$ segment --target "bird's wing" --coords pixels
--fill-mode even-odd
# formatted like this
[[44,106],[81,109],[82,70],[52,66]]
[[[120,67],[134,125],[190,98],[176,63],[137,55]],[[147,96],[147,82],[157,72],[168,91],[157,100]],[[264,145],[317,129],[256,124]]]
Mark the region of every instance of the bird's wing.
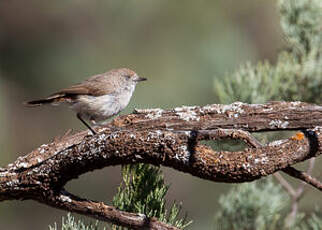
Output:
[[106,78],[106,74],[101,74],[93,76],[92,77],[79,84],[74,85],[70,87],[63,89],[51,95],[50,97],[65,97],[77,95],[83,95],[100,96],[108,94],[113,94],[115,90],[115,88],[113,82],[109,80],[111,78]]

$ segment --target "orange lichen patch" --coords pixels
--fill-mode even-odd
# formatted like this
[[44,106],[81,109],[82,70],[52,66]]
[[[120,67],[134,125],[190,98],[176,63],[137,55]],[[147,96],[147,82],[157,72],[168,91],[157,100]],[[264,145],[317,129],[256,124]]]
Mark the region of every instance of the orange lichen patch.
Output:
[[296,133],[294,136],[291,137],[292,140],[298,140],[299,141],[304,139],[304,134],[301,132]]

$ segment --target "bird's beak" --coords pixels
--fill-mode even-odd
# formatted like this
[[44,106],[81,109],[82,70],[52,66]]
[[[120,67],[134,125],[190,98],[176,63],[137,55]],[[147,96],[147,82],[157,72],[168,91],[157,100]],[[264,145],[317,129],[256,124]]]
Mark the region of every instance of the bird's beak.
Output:
[[135,79],[136,82],[145,81],[147,80],[147,78],[139,77]]

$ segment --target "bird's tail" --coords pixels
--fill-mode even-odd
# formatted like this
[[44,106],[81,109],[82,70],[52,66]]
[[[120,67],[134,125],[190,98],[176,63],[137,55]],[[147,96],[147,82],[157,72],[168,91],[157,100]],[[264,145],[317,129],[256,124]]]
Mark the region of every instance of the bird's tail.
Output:
[[46,99],[48,98],[44,99],[41,99],[37,100],[27,101],[23,103],[25,106],[32,107],[39,106],[47,104],[50,104],[54,102],[54,100],[55,99],[51,98]]
[[51,96],[50,96],[46,98],[36,100],[28,101],[27,101],[23,103],[25,106],[32,107],[44,105],[49,104],[56,105],[60,103],[65,101],[65,99],[63,95],[60,95],[56,94]]

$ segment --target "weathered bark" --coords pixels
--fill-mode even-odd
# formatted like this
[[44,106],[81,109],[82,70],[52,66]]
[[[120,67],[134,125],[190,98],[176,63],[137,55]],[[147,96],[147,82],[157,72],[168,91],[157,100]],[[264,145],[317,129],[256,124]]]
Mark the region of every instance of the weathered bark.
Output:
[[[135,163],[141,162],[167,166],[208,180],[231,183],[250,181],[269,175],[277,171],[282,170],[303,180],[308,178],[289,166],[322,154],[322,107],[299,102],[275,102],[263,105],[251,105],[240,103],[235,103],[231,105],[211,105],[203,107],[183,107],[167,111],[159,110],[137,110],[136,114],[119,117],[105,127],[97,128],[98,134],[93,136],[84,131],[39,147],[24,157],[20,157],[13,163],[4,168],[0,168],[0,201],[16,199],[31,199],[58,208],[90,216],[102,220],[137,229],[176,229],[165,224],[141,214],[136,214],[119,211],[113,207],[101,203],[78,198],[64,190],[64,185],[69,181],[86,172],[113,165]],[[299,135],[283,140],[276,141],[262,145],[246,131],[291,130],[301,129],[305,135]],[[203,140],[217,140],[219,139],[239,139],[245,142],[249,147],[239,152],[216,151],[205,145],[199,143]],[[318,180],[305,181],[321,190],[321,184]]]
[[204,106],[181,107],[170,110],[155,109],[135,110],[135,114],[121,116],[115,119],[112,125],[120,127],[135,129],[163,129],[186,130],[207,130],[220,128],[227,129],[240,129],[251,132],[282,130],[296,130],[312,128],[322,125],[322,106],[299,102],[272,102],[265,104],[249,104],[238,102],[228,105],[215,104]]

